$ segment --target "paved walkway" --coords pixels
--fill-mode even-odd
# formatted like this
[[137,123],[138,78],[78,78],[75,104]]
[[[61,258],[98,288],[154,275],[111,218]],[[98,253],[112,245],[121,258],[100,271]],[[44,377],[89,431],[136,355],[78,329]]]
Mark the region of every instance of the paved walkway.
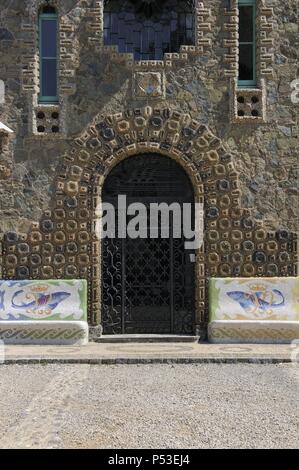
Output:
[[299,343],[296,347],[291,345],[270,345],[250,344],[218,345],[205,343],[90,343],[85,346],[17,346],[10,345],[4,347],[4,363],[9,364],[20,363],[20,364],[44,362],[49,363],[83,363],[87,364],[148,363],[188,363],[225,362],[270,363],[291,362],[299,359]]

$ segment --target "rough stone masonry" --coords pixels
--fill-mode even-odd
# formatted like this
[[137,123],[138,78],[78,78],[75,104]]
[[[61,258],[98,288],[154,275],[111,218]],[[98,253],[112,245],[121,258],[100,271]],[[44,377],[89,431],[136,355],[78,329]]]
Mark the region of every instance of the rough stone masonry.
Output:
[[94,230],[103,182],[110,169],[125,157],[139,153],[153,152],[172,157],[183,166],[192,180],[197,200],[204,202],[206,224],[205,247],[198,257],[196,269],[198,323],[206,323],[206,279],[211,276],[287,276],[296,274],[296,231],[298,227],[298,175],[297,106],[291,100],[291,82],[296,78],[298,41],[296,0],[257,0],[257,88],[244,90],[237,87],[237,61],[238,8],[236,0],[206,0],[194,2],[195,28],[195,45],[182,46],[179,53],[167,53],[160,61],[136,61],[132,54],[119,53],[117,47],[103,45],[103,0],[51,0],[47,3],[56,7],[59,19],[59,102],[51,105],[38,103],[40,76],[39,66],[38,19],[40,8],[46,3],[41,0],[0,0],[0,79],[4,84],[5,93],[0,102],[0,121],[13,130],[14,134],[0,133],[0,234],[2,241],[0,264],[2,277],[20,279],[85,278],[89,281],[89,322],[94,325],[99,324],[100,286],[100,243]]

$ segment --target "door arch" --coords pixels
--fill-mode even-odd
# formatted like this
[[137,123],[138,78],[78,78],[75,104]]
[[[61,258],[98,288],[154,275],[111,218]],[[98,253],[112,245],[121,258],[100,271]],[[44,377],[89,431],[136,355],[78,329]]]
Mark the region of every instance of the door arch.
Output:
[[[173,225],[170,210],[169,229],[169,238],[161,238],[161,219],[159,219],[159,238],[151,238],[105,238],[102,242],[102,323],[104,334],[143,334],[193,334],[195,330],[195,299],[194,264],[189,252],[185,251],[183,235],[176,239],[173,232]],[[122,161],[111,170],[104,183],[102,194],[102,201],[117,207],[117,199],[119,195],[126,196],[127,205],[138,202],[146,207],[149,221],[149,207],[151,203],[179,203],[180,207],[185,203],[191,203],[194,211],[194,196],[192,184],[184,169],[173,159],[157,154],[150,153],[133,156]]]

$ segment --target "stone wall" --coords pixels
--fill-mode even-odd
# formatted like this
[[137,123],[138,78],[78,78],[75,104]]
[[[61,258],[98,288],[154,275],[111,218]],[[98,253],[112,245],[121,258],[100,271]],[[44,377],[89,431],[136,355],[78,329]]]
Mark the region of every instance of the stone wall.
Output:
[[[36,135],[33,130],[32,115],[36,101],[37,77],[32,88],[24,86],[23,72],[28,72],[27,55],[29,63],[37,56],[35,32],[36,9],[43,2],[32,0],[19,0],[1,0],[0,27],[0,77],[5,83],[5,103],[0,104],[0,120],[11,127],[15,132],[10,154],[1,156],[1,164],[10,168],[1,172],[0,205],[0,230],[4,231],[12,227],[25,231],[29,226],[28,221],[37,219],[50,202],[55,178],[55,170],[76,134],[81,132],[99,112],[106,115],[149,103],[160,106],[183,110],[207,126],[227,144],[235,156],[235,163],[240,173],[243,203],[248,207],[254,207],[257,218],[265,220],[269,227],[285,226],[294,231],[298,220],[298,196],[296,184],[298,165],[296,147],[297,143],[296,106],[292,104],[290,83],[296,76],[296,1],[292,0],[282,3],[277,0],[263,2],[266,8],[273,7],[273,30],[267,34],[274,39],[272,65],[272,77],[266,79],[266,123],[260,123],[253,120],[245,124],[230,121],[230,96],[232,92],[231,77],[223,72],[228,70],[226,41],[228,37],[227,28],[230,18],[224,11],[230,12],[231,6],[228,1],[206,0],[203,5],[202,28],[198,27],[200,33],[198,51],[187,55],[187,59],[177,58],[171,61],[171,65],[146,68],[163,73],[165,93],[154,98],[132,94],[135,67],[128,65],[128,60],[118,57],[110,58],[113,54],[101,47],[101,23],[100,2],[89,0],[57,1],[64,31],[60,39],[66,41],[62,49],[69,48],[60,79],[64,87],[61,106],[63,136],[52,136]],[[72,40],[70,45],[66,34],[71,35]]]
[[[0,78],[5,84],[5,101],[0,103],[0,120],[13,129],[16,134],[2,144],[0,159],[0,233],[17,232],[5,239],[4,254],[7,263],[3,273],[9,277],[25,277],[20,270],[26,257],[20,250],[13,260],[16,243],[26,242],[31,235],[49,232],[51,224],[40,226],[46,220],[55,221],[57,245],[62,245],[59,215],[59,203],[67,197],[78,196],[93,192],[96,179],[88,179],[88,161],[81,160],[78,148],[88,146],[88,158],[99,159],[98,166],[93,159],[92,171],[105,172],[100,162],[115,151],[126,156],[143,150],[164,151],[170,145],[168,154],[189,153],[188,165],[192,164],[192,144],[204,132],[211,136],[211,149],[217,148],[215,159],[205,150],[210,167],[222,166],[232,185],[232,206],[238,208],[240,218],[253,216],[258,223],[256,229],[264,226],[270,230],[259,243],[278,240],[283,246],[276,246],[272,255],[255,268],[251,253],[246,256],[250,270],[246,272],[246,258],[241,268],[244,275],[292,275],[294,259],[287,254],[294,251],[294,236],[287,237],[279,228],[295,231],[298,227],[297,148],[296,105],[291,102],[291,83],[296,77],[297,35],[296,1],[257,0],[259,13],[258,32],[258,90],[242,92],[246,107],[255,98],[258,114],[242,117],[238,113],[240,91],[236,87],[237,62],[236,35],[238,18],[235,0],[212,0],[196,1],[196,44],[182,48],[179,54],[166,54],[163,61],[135,62],[130,54],[119,54],[116,48],[103,46],[102,28],[103,14],[101,0],[54,0],[50,3],[58,6],[60,27],[59,61],[60,101],[54,108],[38,105],[39,77],[37,17],[42,0],[0,0]],[[40,266],[30,268],[28,276],[50,278],[58,267],[54,267],[54,255],[49,254],[49,271],[42,273],[42,259],[38,252],[52,235],[41,235],[31,241],[30,253]],[[172,117],[179,122],[177,136],[175,131],[152,134],[148,124],[138,126],[134,119],[140,116],[140,123],[146,114],[163,118],[163,127]],[[121,116],[132,124],[127,143],[125,129],[118,128],[119,137],[114,139],[99,129],[93,134],[94,124],[103,122],[104,128],[116,127]],[[232,274],[233,266],[224,259],[211,261],[207,274],[224,276]],[[213,205],[213,188],[217,175],[208,180],[215,169],[199,168],[198,185],[205,177],[210,200],[204,199],[208,207]],[[81,269],[77,262],[76,272],[64,266],[60,275],[78,277]],[[95,312],[99,299],[99,279],[93,282]],[[254,223],[244,227],[244,238],[253,238]],[[85,228],[91,225],[93,215],[86,212]],[[278,260],[280,249],[287,257]],[[195,153],[199,162],[200,147]],[[98,322],[96,316],[92,316],[93,324]],[[277,261],[278,268],[271,271]],[[149,94],[146,83],[151,85]]]

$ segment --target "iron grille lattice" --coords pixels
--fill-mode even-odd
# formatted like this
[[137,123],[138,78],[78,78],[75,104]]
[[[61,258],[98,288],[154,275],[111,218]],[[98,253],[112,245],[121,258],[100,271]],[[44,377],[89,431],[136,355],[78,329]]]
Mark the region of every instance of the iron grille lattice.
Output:
[[[170,237],[153,239],[103,239],[102,252],[103,263],[102,268],[102,321],[105,334],[138,333],[161,333],[192,334],[194,329],[194,266],[190,261],[189,253],[185,251],[183,238],[179,239],[172,237],[172,222],[170,218]],[[193,202],[193,191],[188,177],[176,162],[166,157],[150,154],[128,158],[113,169],[107,179],[103,191],[103,201],[112,203],[116,208],[118,195],[127,195],[127,203],[141,202],[148,206],[152,202],[180,203]]]
[[135,60],[162,60],[164,53],[175,52],[179,52],[180,45],[193,45],[195,40],[194,11],[194,0],[183,1],[175,0],[127,0],[120,2],[117,0],[106,0],[104,8],[104,45],[118,45],[119,52],[124,53],[133,53]]

